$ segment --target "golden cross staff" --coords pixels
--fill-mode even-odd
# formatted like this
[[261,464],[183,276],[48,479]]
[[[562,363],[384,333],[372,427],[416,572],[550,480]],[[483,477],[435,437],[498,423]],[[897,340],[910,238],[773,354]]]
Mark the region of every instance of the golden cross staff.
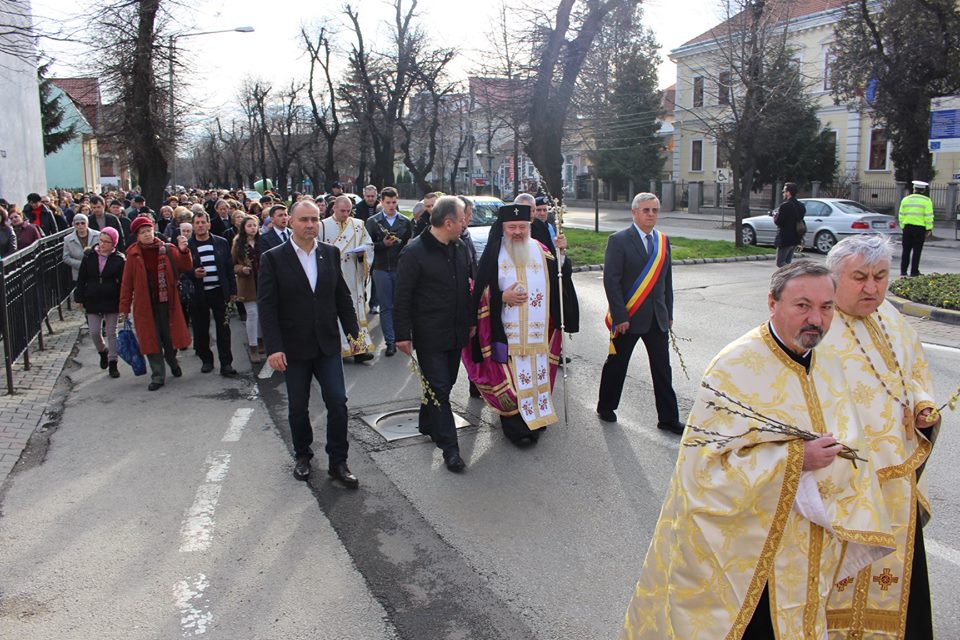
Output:
[[[565,259],[565,251],[557,250],[558,276],[558,293],[560,313],[561,350],[559,360],[559,365],[562,369],[563,391],[564,423],[567,424],[568,406],[567,382],[568,374],[568,364],[566,360],[564,303],[563,294],[564,290],[563,283],[563,267]],[[558,238],[563,232],[563,216],[566,206],[553,197],[546,186],[542,176],[538,171],[539,182],[555,214]]]

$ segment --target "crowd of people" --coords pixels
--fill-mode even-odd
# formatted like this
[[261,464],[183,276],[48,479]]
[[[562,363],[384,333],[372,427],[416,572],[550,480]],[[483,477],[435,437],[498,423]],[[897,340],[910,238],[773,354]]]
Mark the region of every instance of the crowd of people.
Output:
[[[615,422],[632,351],[643,341],[651,369],[658,428],[684,438],[675,472],[620,638],[688,638],[712,628],[712,637],[933,637],[922,526],[932,515],[923,472],[941,423],[922,349],[914,331],[884,298],[892,263],[892,246],[882,236],[854,236],[836,244],[823,266],[781,250],[767,296],[770,319],[724,348],[709,365],[686,423],[680,417],[667,347],[674,318],[670,239],[657,228],[660,203],[655,194],[641,193],[632,202],[633,224],[609,238],[603,263],[609,340],[595,408],[601,421]],[[472,392],[498,413],[503,434],[518,447],[532,447],[558,419],[552,396],[558,368],[564,366],[563,335],[579,331],[580,314],[563,232],[550,224],[546,201],[526,193],[501,208],[479,256],[467,232],[473,204],[469,197],[427,193],[409,218],[399,213],[396,189],[367,187],[358,203],[340,192],[319,198],[297,194],[286,203],[268,193],[254,202],[242,192],[212,191],[171,196],[155,215],[136,194],[121,200],[116,193],[69,198],[31,194],[24,209],[1,207],[0,251],[71,225],[62,245],[102,368],[118,378],[116,335],[131,314],[141,351],[150,365],[150,391],[163,387],[167,373],[183,375],[177,356],[192,343],[204,374],[216,368],[210,338],[212,317],[220,375],[235,376],[229,321],[234,309],[244,323],[250,362],[284,373],[296,479],[311,477],[313,429],[308,408],[312,381],[318,381],[325,404],[328,476],[352,488],[360,484],[349,468],[344,360],[369,364],[376,351],[367,318],[379,313],[385,358],[400,352],[412,358],[424,390],[418,428],[439,447],[447,470],[465,471],[449,396],[463,366]]]

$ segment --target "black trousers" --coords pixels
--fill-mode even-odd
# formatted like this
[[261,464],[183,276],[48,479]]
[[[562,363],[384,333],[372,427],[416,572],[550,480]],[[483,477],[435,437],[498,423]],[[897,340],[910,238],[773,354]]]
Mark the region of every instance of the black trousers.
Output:
[[204,363],[213,363],[214,358],[210,345],[209,327],[211,312],[214,319],[218,354],[221,367],[232,364],[231,333],[229,325],[226,319],[226,300],[220,287],[205,291],[198,288],[192,299],[191,317],[193,330],[195,351]]
[[770,607],[768,585],[765,585],[759,601],[752,617],[746,628],[741,640],[772,640],[776,637],[774,632]]
[[916,276],[920,275],[919,266],[920,259],[927,232],[925,227],[918,225],[904,225],[902,232],[902,250],[900,271],[902,275],[907,275],[909,266],[911,276]]
[[661,330],[654,324],[645,334],[630,333],[618,335],[613,341],[617,353],[609,355],[602,370],[597,410],[615,410],[619,407],[624,383],[630,359],[637,342],[642,339],[647,352],[652,376],[657,414],[659,423],[675,424],[679,422],[679,413],[676,394],[672,386],[672,371],[670,363],[668,333]]
[[912,640],[933,640],[934,636],[932,620],[932,612],[928,571],[923,534],[918,510],[910,586],[905,625],[905,638]]
[[445,454],[459,452],[455,422],[449,397],[457,378],[460,366],[460,350],[436,351],[417,349],[416,356],[422,372],[440,405],[434,404],[431,398],[427,398],[427,403],[420,406],[419,415],[419,432],[429,436]]
[[348,417],[342,357],[337,353],[330,356],[318,356],[312,359],[300,360],[288,359],[288,366],[284,373],[288,399],[288,414],[295,457],[311,459],[314,455],[312,450],[313,434],[309,412],[309,400],[312,381],[316,380],[320,387],[327,414],[326,451],[331,466],[346,461],[348,453],[347,426]]

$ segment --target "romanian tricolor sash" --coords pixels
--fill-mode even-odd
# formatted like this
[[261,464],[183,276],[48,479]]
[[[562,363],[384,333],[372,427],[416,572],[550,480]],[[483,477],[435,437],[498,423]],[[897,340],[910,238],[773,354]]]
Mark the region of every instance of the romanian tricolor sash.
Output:
[[[667,252],[667,237],[654,228],[653,252],[640,274],[631,287],[626,297],[626,309],[631,319],[653,289],[666,260]],[[613,326],[612,317],[608,309],[605,319],[606,326],[611,333],[610,338],[609,353],[616,353],[613,343]]]

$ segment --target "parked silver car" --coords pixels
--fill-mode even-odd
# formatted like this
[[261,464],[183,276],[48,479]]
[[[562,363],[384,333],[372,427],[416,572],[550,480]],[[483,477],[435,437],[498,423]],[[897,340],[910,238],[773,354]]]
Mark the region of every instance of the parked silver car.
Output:
[[479,257],[487,243],[489,232],[492,225],[497,219],[500,207],[504,205],[503,201],[498,198],[487,196],[469,196],[474,204],[471,218],[468,225],[468,230]]
[[[826,254],[844,236],[866,233],[873,233],[900,237],[901,231],[894,216],[879,213],[856,201],[832,198],[806,198],[800,200],[806,206],[805,222],[808,229],[804,239],[804,245]],[[777,231],[771,212],[765,215],[754,216],[743,220],[740,230],[743,243],[753,245],[773,245]]]

